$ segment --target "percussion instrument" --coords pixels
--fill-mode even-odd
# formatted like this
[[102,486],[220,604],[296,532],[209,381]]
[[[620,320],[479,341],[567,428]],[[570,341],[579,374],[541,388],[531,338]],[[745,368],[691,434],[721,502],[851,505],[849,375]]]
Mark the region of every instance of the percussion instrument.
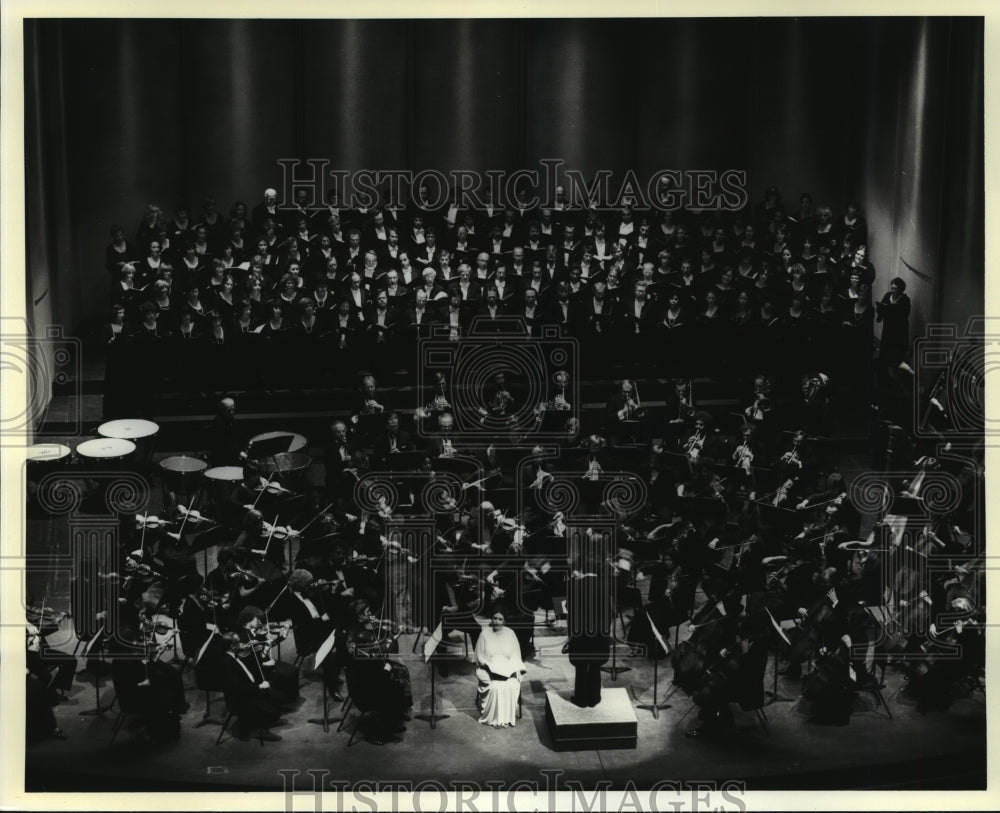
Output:
[[215,516],[225,516],[229,510],[230,499],[237,486],[242,482],[244,474],[242,467],[234,466],[223,466],[208,469],[203,472],[212,501],[216,511]]
[[136,450],[136,444],[130,440],[113,438],[97,438],[81,442],[75,449],[76,454],[96,467],[109,466],[122,463],[132,456]]
[[26,456],[29,466],[29,470],[36,466],[43,467],[49,465],[67,465],[72,450],[67,446],[61,444],[47,443],[32,445],[26,449]]
[[189,495],[194,493],[200,485],[202,472],[207,468],[207,464],[200,459],[181,455],[169,457],[159,462],[164,489],[178,494]]
[[136,447],[135,458],[136,462],[144,463],[149,461],[153,453],[159,426],[151,421],[140,419],[121,419],[107,422],[99,426],[97,431],[100,437],[127,440],[133,442]]
[[[296,453],[305,450],[308,444],[307,439],[301,435],[285,431],[273,431],[257,435],[251,438],[249,445],[251,459],[258,460],[264,460],[278,452]],[[252,448],[259,444],[264,444],[270,453],[262,456]]]
[[285,487],[292,490],[303,491],[307,485],[307,477],[308,471],[313,461],[309,454],[302,452],[283,452],[260,460],[260,472],[266,476],[276,473]]
[[69,465],[71,457],[71,449],[67,446],[60,444],[36,444],[26,449],[26,482],[30,499],[34,501],[38,485],[45,475]]

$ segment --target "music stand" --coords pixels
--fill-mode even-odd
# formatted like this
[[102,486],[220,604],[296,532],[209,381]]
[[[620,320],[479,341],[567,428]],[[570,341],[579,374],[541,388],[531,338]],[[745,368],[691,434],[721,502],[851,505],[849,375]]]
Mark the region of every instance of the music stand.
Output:
[[[98,715],[102,715],[113,707],[114,701],[106,707],[101,706],[100,698],[101,670],[94,671],[95,683],[95,693],[96,703],[95,708],[79,712],[80,716]],[[100,638],[101,644],[99,648],[101,662],[104,663],[103,652],[103,640],[106,634],[104,623],[101,627],[92,637],[85,648],[82,657],[87,659]]]
[[[653,687],[653,697],[651,703],[638,703],[636,708],[652,711],[653,719],[659,719],[659,710],[663,710],[673,707],[665,701],[658,703],[658,663],[659,659],[654,650],[653,655],[654,666]],[[669,653],[671,650],[668,644],[662,636],[647,612],[646,613],[650,626],[655,639],[663,649],[665,655]]]
[[779,641],[775,641],[774,660],[774,666],[772,690],[764,692],[769,698],[764,705],[769,705],[776,702],[794,702],[794,698],[782,696],[778,691],[778,649],[782,640],[790,646],[790,642],[780,624],[771,613],[770,610],[765,608],[772,627]]
[[612,629],[612,661],[611,666],[602,666],[601,671],[610,674],[613,681],[617,681],[618,675],[633,670],[628,666],[619,666],[617,663],[617,639]]
[[404,451],[389,454],[384,460],[385,467],[388,471],[395,472],[414,472],[419,470],[427,457],[426,453],[419,451]]
[[435,664],[431,659],[438,646],[443,640],[443,622],[439,621],[438,625],[428,638],[424,645],[424,654],[425,662],[429,665],[431,677],[431,705],[429,714],[417,714],[414,718],[429,722],[431,730],[436,729],[436,721],[443,719],[447,719],[450,715],[436,712]]
[[[224,722],[210,717],[210,696],[212,689],[205,688],[206,702],[206,706],[205,711],[201,719],[195,724],[195,728],[199,728],[205,725],[214,724],[222,726]],[[214,626],[209,636],[205,641],[199,651],[195,659],[194,665],[196,670],[202,659],[209,648],[215,636],[219,634],[218,627]]]
[[431,469],[436,472],[446,472],[456,474],[464,480],[468,478],[475,479],[481,467],[479,461],[473,458],[466,456],[457,455],[446,457],[438,457],[431,460]]
[[[325,679],[323,679],[323,716],[320,718],[311,718],[306,721],[310,724],[315,724],[323,726],[324,733],[329,733],[329,725],[332,723],[337,723],[341,722],[343,718],[333,718],[329,716],[328,705],[328,691]],[[336,634],[336,630],[332,630],[328,637],[324,641],[317,650],[314,657],[314,668],[318,670],[327,657],[334,648],[334,643]]]

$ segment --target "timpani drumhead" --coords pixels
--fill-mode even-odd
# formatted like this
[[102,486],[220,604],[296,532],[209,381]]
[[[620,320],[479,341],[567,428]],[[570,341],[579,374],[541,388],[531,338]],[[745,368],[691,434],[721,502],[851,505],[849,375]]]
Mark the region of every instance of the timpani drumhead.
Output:
[[130,440],[137,440],[158,434],[159,427],[156,423],[142,419],[121,419],[107,422],[99,426],[97,432],[103,437]]
[[176,491],[181,491],[185,493],[191,493],[196,489],[199,482],[199,475],[207,468],[207,464],[200,459],[186,456],[174,456],[163,459],[160,464],[164,484]]
[[96,460],[116,460],[124,458],[133,453],[136,447],[132,441],[124,439],[110,438],[97,438],[80,443],[76,448],[77,455]]
[[204,476],[210,480],[232,482],[239,482],[243,481],[244,471],[242,467],[234,466],[223,466],[208,469],[204,471]]
[[49,443],[44,444],[36,444],[29,447],[26,451],[27,460],[31,463],[50,463],[60,461],[65,461],[71,453],[71,449],[67,446],[61,444]]
[[287,439],[288,446],[282,451],[289,453],[299,452],[307,446],[308,442],[304,436],[298,434],[285,431],[273,431],[260,434],[251,438],[250,445],[271,441],[277,442],[278,439]]
[[206,469],[208,465],[201,459],[185,456],[174,456],[163,459],[160,463],[161,468],[169,472],[182,475],[198,473]]

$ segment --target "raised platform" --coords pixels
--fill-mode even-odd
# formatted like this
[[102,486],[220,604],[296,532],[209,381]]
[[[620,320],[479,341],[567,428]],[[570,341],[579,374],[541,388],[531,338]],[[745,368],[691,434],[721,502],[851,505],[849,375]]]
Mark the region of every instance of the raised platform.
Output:
[[580,708],[570,701],[571,692],[546,691],[546,718],[556,751],[612,749],[636,749],[638,722],[628,692],[625,688],[606,688],[602,690],[601,704],[590,708]]

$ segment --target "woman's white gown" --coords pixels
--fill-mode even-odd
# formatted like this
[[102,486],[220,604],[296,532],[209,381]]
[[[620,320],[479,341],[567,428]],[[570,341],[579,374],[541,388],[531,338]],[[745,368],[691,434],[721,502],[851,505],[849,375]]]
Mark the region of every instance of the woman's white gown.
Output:
[[497,727],[514,725],[520,691],[521,674],[526,670],[521,658],[519,642],[514,632],[506,626],[497,631],[486,629],[479,637],[475,652],[477,664],[499,675],[508,676],[515,673],[517,677],[502,681],[490,680],[483,669],[477,671],[480,680],[480,694],[482,710],[479,722]]

